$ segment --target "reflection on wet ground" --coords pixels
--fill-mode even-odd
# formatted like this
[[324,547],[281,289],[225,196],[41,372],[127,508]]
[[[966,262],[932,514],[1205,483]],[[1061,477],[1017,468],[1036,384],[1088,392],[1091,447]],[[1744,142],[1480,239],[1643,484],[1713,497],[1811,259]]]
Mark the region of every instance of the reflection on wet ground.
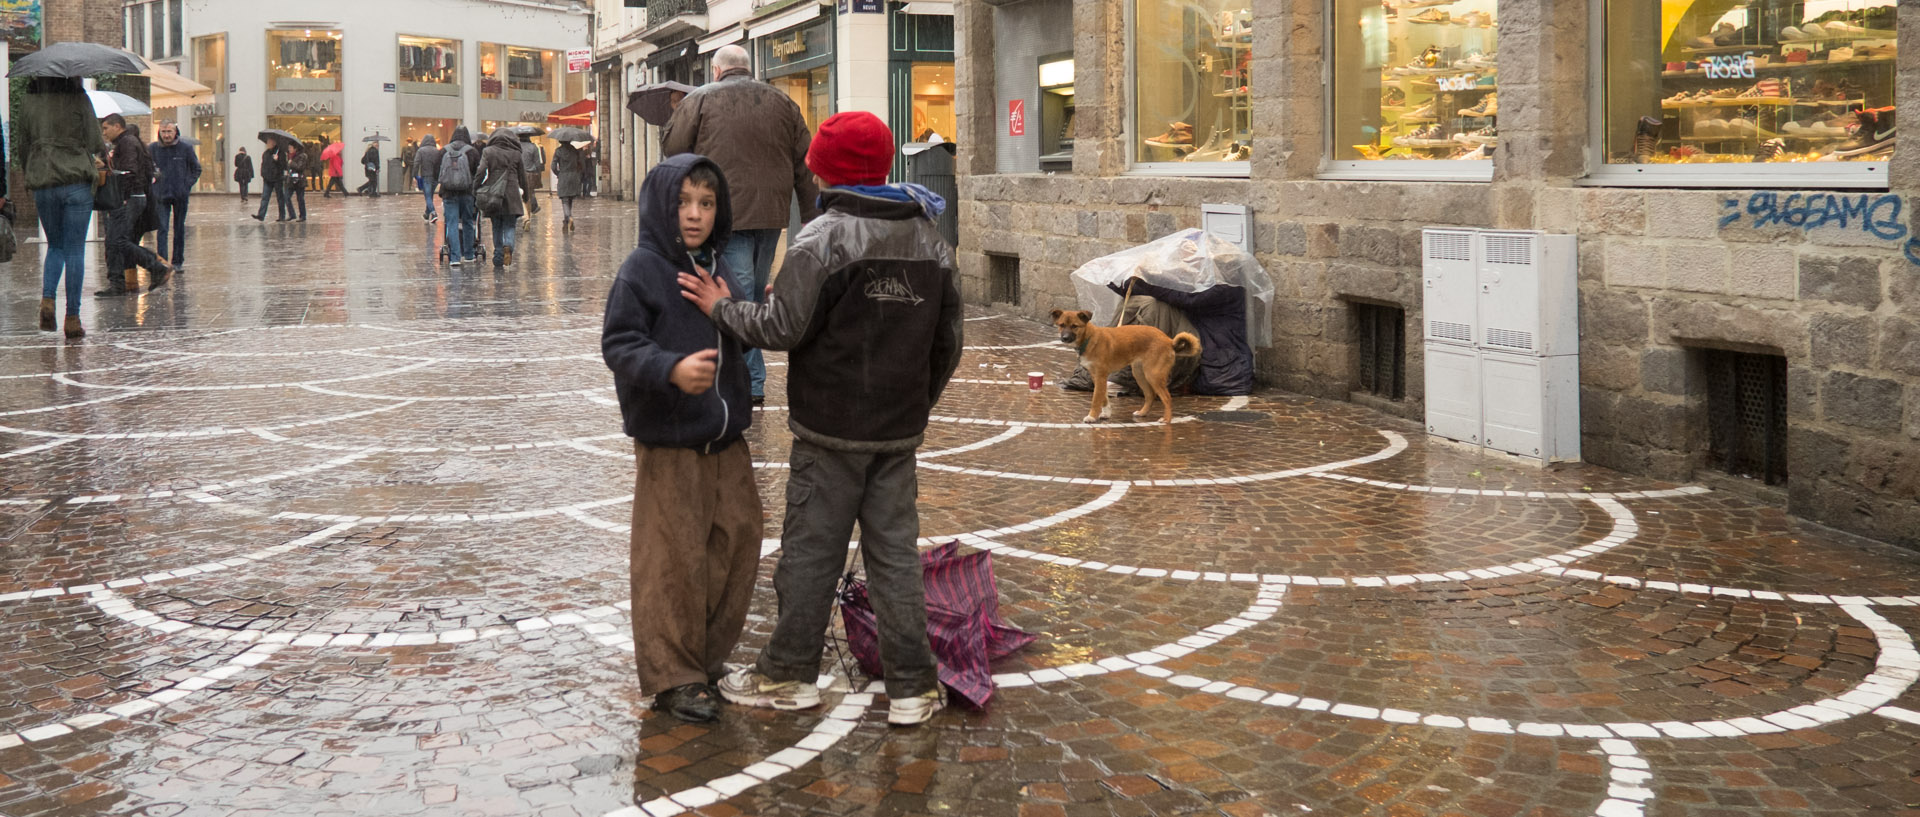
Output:
[[[625,555],[632,468],[596,343],[601,302],[634,231],[631,204],[592,200],[566,234],[549,206],[524,232],[513,268],[437,265],[438,226],[419,222],[417,198],[312,198],[306,224],[256,224],[232,197],[195,199],[186,272],[162,292],[83,304],[91,335],[77,344],[34,331],[39,245],[7,264],[0,330],[0,815],[374,815],[1227,814],[1711,815],[1920,813],[1920,660],[1910,636],[1920,617],[1915,561],[1727,495],[1575,465],[1540,469],[1429,444],[1415,426],[1351,406],[1267,391],[1246,399],[1180,397],[1175,426],[1082,425],[1086,395],[1025,389],[1027,370],[1063,380],[1074,360],[1039,323],[970,310],[967,358],[926,439],[920,475],[924,535],[993,551],[1005,615],[1042,639],[995,667],[1003,688],[986,711],[947,710],[921,730],[889,730],[863,677],[840,683],[819,712],[728,711],[716,725],[687,726],[649,712],[632,670]],[[785,357],[772,354],[771,399],[749,434],[767,506],[766,537],[778,537],[789,437],[781,418]],[[758,654],[775,610],[768,556],[738,662]]]

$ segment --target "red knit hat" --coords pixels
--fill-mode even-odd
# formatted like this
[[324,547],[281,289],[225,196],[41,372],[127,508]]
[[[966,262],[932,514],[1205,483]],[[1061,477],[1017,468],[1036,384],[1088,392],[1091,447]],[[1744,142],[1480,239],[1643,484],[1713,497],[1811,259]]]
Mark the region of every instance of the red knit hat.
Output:
[[829,185],[871,185],[884,184],[892,163],[895,148],[892,133],[885,123],[873,114],[862,111],[837,113],[825,120],[812,140],[806,159],[807,167]]

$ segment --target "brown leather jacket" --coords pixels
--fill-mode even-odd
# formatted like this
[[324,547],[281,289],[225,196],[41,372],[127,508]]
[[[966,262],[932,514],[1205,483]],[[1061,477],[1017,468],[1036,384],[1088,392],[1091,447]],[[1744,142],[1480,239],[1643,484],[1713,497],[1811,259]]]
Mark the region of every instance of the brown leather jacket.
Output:
[[818,188],[804,161],[812,137],[798,105],[772,85],[752,79],[748,71],[736,70],[692,92],[682,102],[662,131],[662,154],[668,156],[691,152],[706,156],[721,168],[731,193],[733,230],[780,229],[788,225],[791,199],[797,192],[802,218],[808,222],[819,215]]

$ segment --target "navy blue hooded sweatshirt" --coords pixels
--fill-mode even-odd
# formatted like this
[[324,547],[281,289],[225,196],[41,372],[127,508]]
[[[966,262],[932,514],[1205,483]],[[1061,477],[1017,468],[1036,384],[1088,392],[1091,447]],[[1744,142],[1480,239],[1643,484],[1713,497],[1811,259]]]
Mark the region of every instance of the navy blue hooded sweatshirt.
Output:
[[[679,234],[678,200],[683,180],[695,166],[706,164],[720,178],[714,229],[700,250],[702,257],[713,256],[713,262],[701,264],[729,287],[729,297],[741,297],[719,265],[717,248],[724,246],[731,231],[730,202],[724,177],[713,162],[696,154],[681,154],[661,162],[646,176],[639,202],[640,243],[623,264],[608,296],[602,335],[603,358],[613,374],[626,434],[644,445],[694,449],[707,453],[720,451],[739,438],[752,420],[748,377],[742,344],[719,331],[695,305],[683,298],[676,275],[694,270],[694,259]],[[669,381],[673,366],[693,352],[719,348],[715,387],[700,395],[687,395]]]

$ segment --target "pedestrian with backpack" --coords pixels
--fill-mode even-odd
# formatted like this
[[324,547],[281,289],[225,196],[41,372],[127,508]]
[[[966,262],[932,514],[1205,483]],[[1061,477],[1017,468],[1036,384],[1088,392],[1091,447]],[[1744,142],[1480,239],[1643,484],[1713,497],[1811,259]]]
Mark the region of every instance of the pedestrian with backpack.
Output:
[[472,146],[470,132],[466,126],[455,128],[447,147],[441,154],[437,179],[443,207],[446,213],[445,244],[451,265],[457,267],[463,262],[473,262],[476,255],[476,204],[473,191],[481,154]]
[[525,212],[522,192],[527,186],[519,137],[509,128],[500,128],[493,132],[481,157],[479,178],[476,183],[475,200],[481,214],[490,218],[493,231],[494,265],[496,269],[512,265],[516,222]]

